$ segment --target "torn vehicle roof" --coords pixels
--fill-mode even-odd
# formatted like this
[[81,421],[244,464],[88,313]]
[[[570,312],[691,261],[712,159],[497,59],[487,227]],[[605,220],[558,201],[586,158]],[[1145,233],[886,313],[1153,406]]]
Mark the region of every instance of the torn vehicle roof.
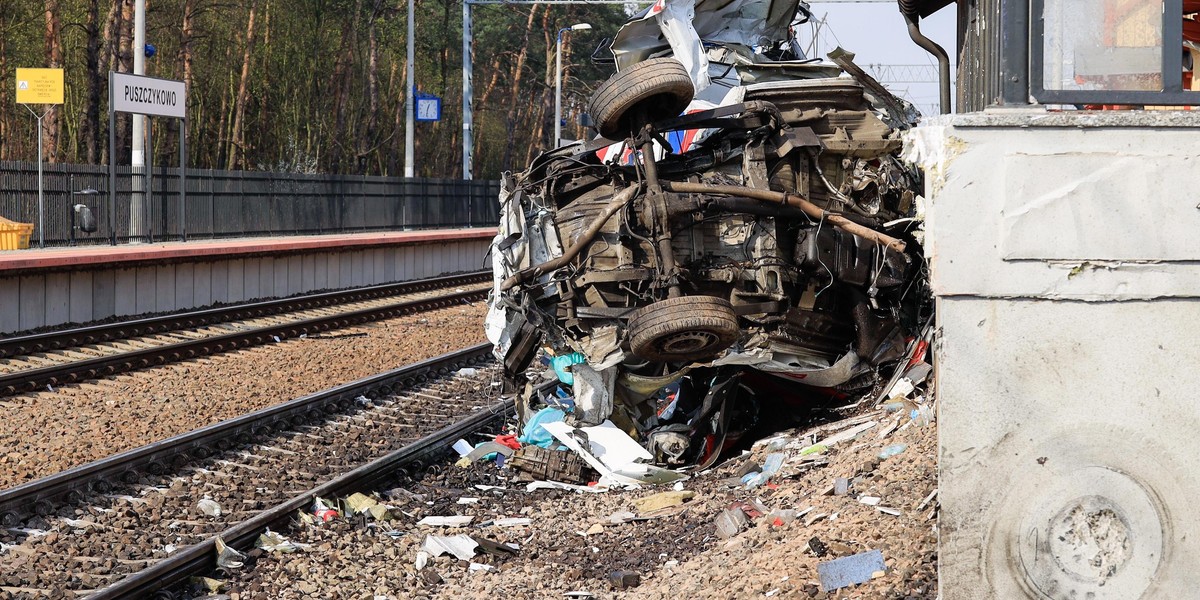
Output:
[[[706,42],[739,44],[752,47],[787,38],[789,28],[802,4],[797,0],[695,0],[691,24],[700,39]],[[678,2],[687,7],[693,0],[657,0],[654,4],[636,15],[619,32],[611,45],[619,69],[626,68],[670,47],[669,43],[660,26],[660,17],[670,4]]]

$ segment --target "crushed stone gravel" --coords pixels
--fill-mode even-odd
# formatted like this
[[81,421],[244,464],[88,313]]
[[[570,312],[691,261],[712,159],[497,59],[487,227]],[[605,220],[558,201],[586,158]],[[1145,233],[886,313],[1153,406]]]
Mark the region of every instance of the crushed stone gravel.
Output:
[[0,482],[0,490],[181,433],[377,373],[485,341],[480,323],[487,307],[479,302],[400,318],[382,321],[120,375],[115,377],[0,400]]
[[[784,450],[760,447],[683,483],[696,497],[652,519],[615,524],[609,520],[614,513],[635,511],[634,500],[671,488],[663,486],[594,494],[552,490],[528,492],[505,471],[483,463],[464,468],[443,464],[399,485],[406,491],[380,495],[398,508],[398,520],[377,522],[355,517],[318,526],[297,525],[284,534],[311,547],[295,554],[263,554],[250,569],[230,574],[224,593],[233,598],[479,598],[564,598],[567,592],[587,591],[595,598],[661,599],[708,598],[932,599],[937,597],[937,495],[921,506],[936,488],[936,424],[901,426],[881,438],[880,433],[908,418],[875,410],[845,421],[852,424],[871,419],[879,423],[822,454],[815,467],[799,468],[799,447],[832,431],[793,430],[783,433],[788,440],[803,442]],[[821,590],[816,566],[821,562],[870,550],[882,550],[887,570],[864,584],[829,592]],[[447,555],[431,558],[421,571],[414,564],[427,534],[442,535],[467,534],[521,547],[511,556],[477,555],[470,563]],[[722,510],[737,502],[758,503],[769,512],[787,509],[808,512],[789,523],[768,514],[755,519],[729,540],[718,537],[714,522]],[[751,490],[733,480],[751,462],[760,465],[770,452],[784,452],[790,457],[770,485]],[[474,515],[473,524],[460,528],[416,526],[423,515]],[[626,588],[614,586],[613,572],[635,571],[639,585]],[[529,517],[529,526],[498,527],[485,524],[501,517]],[[879,453],[895,443],[907,445],[900,453],[881,460]],[[832,494],[835,478],[847,479],[846,494]],[[878,506],[859,502],[859,496],[881,498]],[[505,486],[503,491],[477,489],[476,484]],[[898,516],[880,511],[878,507],[899,510]],[[463,496],[479,501],[458,504]]]

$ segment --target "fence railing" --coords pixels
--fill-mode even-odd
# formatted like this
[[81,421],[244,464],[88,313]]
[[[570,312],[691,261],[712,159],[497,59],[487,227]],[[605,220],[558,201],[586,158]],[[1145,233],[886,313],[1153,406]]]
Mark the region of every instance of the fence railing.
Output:
[[[179,168],[153,168],[152,190],[143,203],[149,238],[156,241],[217,238],[359,232],[383,230],[492,226],[498,221],[498,181],[326,175],[187,169],[185,202],[181,218]],[[61,164],[44,164],[44,244],[63,246],[71,241],[73,205],[85,204],[97,219],[98,231],[89,234],[76,232],[74,238],[77,244],[107,243],[114,235],[118,243],[130,241],[131,211],[135,172],[140,176],[142,168],[118,166],[114,194],[108,194],[108,166]],[[38,224],[38,186],[36,162],[0,162],[0,218]],[[36,229],[30,241],[36,247],[39,237]],[[79,193],[91,189],[99,193]]]

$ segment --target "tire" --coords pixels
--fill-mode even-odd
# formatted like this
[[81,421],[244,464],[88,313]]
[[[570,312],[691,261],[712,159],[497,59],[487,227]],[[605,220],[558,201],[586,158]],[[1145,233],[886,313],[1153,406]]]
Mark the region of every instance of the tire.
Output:
[[737,317],[731,305],[727,300],[710,296],[686,296],[659,301],[639,309],[630,317],[627,328],[629,344],[633,353],[645,359],[657,362],[688,362],[711,357],[733,344],[740,337]]
[[616,74],[599,87],[591,98],[589,110],[598,130],[603,137],[616,141],[623,140],[647,123],[679,116],[695,96],[694,86],[686,70],[680,62],[672,58],[657,58],[641,62],[622,72]]

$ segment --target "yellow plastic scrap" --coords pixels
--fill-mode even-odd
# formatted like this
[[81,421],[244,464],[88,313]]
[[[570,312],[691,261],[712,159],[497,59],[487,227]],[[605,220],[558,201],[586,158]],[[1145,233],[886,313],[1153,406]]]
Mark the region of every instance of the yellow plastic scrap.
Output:
[[373,506],[378,505],[377,501],[361,493],[357,492],[346,498],[345,503],[355,514],[366,512]]
[[638,499],[633,501],[634,506],[639,513],[649,513],[680,505],[687,501],[692,499],[695,495],[695,491],[685,490],[683,491],[674,491],[662,492]]
[[374,504],[367,509],[367,511],[375,521],[381,521],[392,520],[392,516],[390,511],[390,507],[382,504]]
[[818,444],[816,445],[810,446],[801,450],[798,454],[801,456],[813,454],[822,454],[829,450],[828,446]]
[[194,583],[199,585],[209,592],[209,593],[216,594],[222,591],[226,586],[226,582],[208,577],[192,577],[191,580]]

